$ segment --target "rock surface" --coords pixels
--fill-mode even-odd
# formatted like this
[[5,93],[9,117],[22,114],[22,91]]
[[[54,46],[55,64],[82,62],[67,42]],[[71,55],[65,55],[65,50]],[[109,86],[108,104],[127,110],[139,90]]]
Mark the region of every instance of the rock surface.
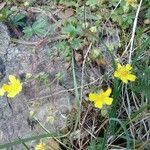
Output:
[[[58,57],[54,50],[52,52],[54,53],[49,53],[51,47],[47,46],[38,48],[28,45],[10,43],[10,39],[9,35],[6,25],[0,24],[0,56],[4,59],[0,59],[1,64],[0,65],[1,72],[5,72],[5,77],[1,78],[0,87],[3,83],[8,82],[8,77],[10,74],[21,78],[23,83],[23,91],[13,99],[9,99],[5,96],[0,98],[0,145],[18,139],[18,137],[24,138],[41,133],[45,133],[37,121],[41,123],[45,128],[51,132],[54,132],[61,129],[65,126],[67,113],[71,109],[72,105],[74,99],[70,93],[68,93],[64,87],[59,85],[56,76],[57,73],[67,71],[65,66],[62,62],[61,58]],[[33,74],[31,78],[27,80],[25,77],[27,73]],[[34,112],[35,114],[34,119],[31,117],[30,112]],[[23,149],[20,147],[15,147],[18,149]]]
[[10,37],[6,26],[1,23],[0,24],[0,57],[4,57],[7,52],[7,49],[9,45],[10,39]]
[[[5,96],[0,98],[0,145],[9,142],[13,141],[18,139],[18,137],[22,138],[29,137],[39,134],[44,133],[43,127],[47,129],[50,132],[54,132],[63,129],[66,125],[67,115],[71,109],[74,104],[74,95],[67,90],[74,88],[74,84],[71,67],[68,66],[59,55],[55,47],[55,43],[46,44],[38,46],[31,44],[31,40],[34,43],[40,40],[36,36],[28,42],[18,42],[14,43],[10,42],[9,34],[6,26],[0,23],[0,88],[4,82],[8,82],[8,76],[13,75],[17,76],[23,83],[23,88],[22,92],[13,99],[9,99]],[[85,75],[83,80],[84,84],[94,81],[96,85],[102,85],[101,80],[103,76],[101,72],[101,66],[96,67],[90,66],[85,66],[84,71]],[[110,55],[103,44],[112,46],[110,48],[113,52],[116,45],[114,46],[116,40],[119,41],[118,36],[111,36],[107,38],[101,43],[100,43],[103,48],[102,53],[104,58],[107,62],[107,67],[105,64],[103,69],[107,69],[108,67],[112,68]],[[81,67],[75,64],[77,82],[79,87],[81,84],[81,80],[82,72]],[[86,97],[88,89],[84,88],[83,96]],[[18,145],[14,148],[19,150],[22,149],[22,145]],[[29,78],[26,78],[29,74],[33,75]],[[108,75],[113,73],[107,73],[108,71],[105,71]],[[108,69],[112,72],[114,69]]]

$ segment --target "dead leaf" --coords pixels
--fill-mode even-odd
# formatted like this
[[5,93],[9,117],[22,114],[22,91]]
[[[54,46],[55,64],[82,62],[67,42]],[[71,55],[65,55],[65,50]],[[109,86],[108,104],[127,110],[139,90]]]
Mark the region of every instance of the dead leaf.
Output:
[[150,25],[150,19],[149,18],[144,20],[144,24]]
[[79,66],[80,65],[83,63],[83,58],[81,54],[76,52],[75,53],[75,59]]
[[96,62],[98,66],[100,66],[101,73],[103,76],[106,70],[106,68],[108,64],[106,60],[104,59],[96,59]]
[[65,20],[69,18],[73,15],[74,15],[74,10],[70,8],[66,9],[65,11],[63,10],[58,12],[57,15],[60,19]]
[[2,2],[1,4],[0,2],[0,10],[3,9],[6,4],[6,2]]
[[60,150],[61,149],[59,143],[57,142],[53,139],[49,139],[47,144],[48,148],[48,150]]
[[68,70],[70,68],[71,64],[71,62],[66,62],[65,65],[66,70]]

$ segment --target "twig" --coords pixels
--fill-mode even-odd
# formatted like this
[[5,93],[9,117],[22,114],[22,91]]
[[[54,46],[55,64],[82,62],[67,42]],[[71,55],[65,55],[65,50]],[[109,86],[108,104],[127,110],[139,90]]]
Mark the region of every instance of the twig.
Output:
[[138,17],[142,3],[143,0],[141,0],[137,10],[134,22],[133,27],[132,34],[130,42],[131,40],[131,42],[129,54],[129,64],[131,64],[131,60],[132,54],[133,50],[132,52],[134,40],[135,34],[137,23]]
[[128,61],[130,65],[131,63],[131,59],[133,51],[133,47],[135,34],[136,29],[137,25],[137,22],[140,10],[142,3],[143,0],[141,0],[138,6],[138,7],[134,21],[133,26],[131,38],[126,48],[121,57],[125,56],[124,55],[128,50],[128,49],[130,45],[129,54],[129,60]]
[[80,97],[82,103],[82,97],[83,89],[84,79],[83,81],[84,75],[84,71],[86,59],[88,55],[92,45],[92,44],[91,42],[86,53],[84,57],[82,68],[82,72],[81,81],[81,96]]
[[[76,89],[74,88],[71,89],[63,90],[56,92],[53,93],[53,95],[57,95],[63,93],[71,91],[74,91]],[[45,99],[51,97],[51,95],[47,95],[45,96],[39,97],[38,99],[40,100]],[[84,87],[91,85],[95,83],[99,80],[99,78],[95,80],[94,81],[89,83],[89,84],[84,85]],[[30,101],[33,101],[35,99],[30,99]],[[82,87],[80,86],[81,87],[76,87],[79,89]]]

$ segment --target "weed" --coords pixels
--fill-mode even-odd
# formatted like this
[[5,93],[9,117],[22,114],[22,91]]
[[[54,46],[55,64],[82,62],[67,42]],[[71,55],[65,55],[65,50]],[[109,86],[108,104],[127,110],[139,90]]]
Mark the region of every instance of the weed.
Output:
[[[149,132],[149,118],[150,76],[150,62],[149,58],[150,40],[149,35],[150,1],[134,0],[88,0],[84,1],[74,0],[59,0],[49,1],[41,0],[37,2],[33,0],[26,6],[18,0],[8,1],[5,7],[1,9],[0,16],[0,20],[15,29],[22,28],[26,40],[36,35],[39,39],[45,37],[48,39],[46,44],[53,44],[57,52],[57,57],[64,59],[64,65],[69,62],[70,64],[66,71],[72,71],[72,75],[71,79],[73,82],[72,88],[67,89],[58,92],[66,91],[71,93],[73,97],[76,101],[67,117],[68,123],[65,129],[52,135],[44,126],[45,122],[37,122],[46,134],[41,134],[23,139],[19,139],[11,143],[0,145],[0,148],[8,148],[21,143],[28,149],[26,142],[36,140],[37,145],[37,149],[44,149],[49,146],[49,138],[53,138],[56,145],[68,149],[94,150],[115,149],[149,149],[148,142],[150,137]],[[51,85],[48,73],[43,72],[33,77],[32,75],[32,80],[37,80],[44,84],[45,88]],[[59,70],[54,76],[56,80],[65,81],[60,84],[66,88],[66,74]],[[10,9],[14,5],[21,10],[14,11]],[[41,17],[37,17],[37,13],[44,14],[47,18]],[[50,115],[48,119],[52,124],[54,120]],[[51,32],[49,20],[54,28]],[[1,90],[0,92],[3,96],[5,91]],[[31,42],[23,42],[31,45]],[[26,22],[26,18],[31,19]],[[54,59],[52,54],[50,59]],[[77,76],[81,71],[81,76]],[[47,63],[51,62],[47,59]],[[102,67],[104,71],[101,73]],[[39,100],[43,98],[38,97]]]

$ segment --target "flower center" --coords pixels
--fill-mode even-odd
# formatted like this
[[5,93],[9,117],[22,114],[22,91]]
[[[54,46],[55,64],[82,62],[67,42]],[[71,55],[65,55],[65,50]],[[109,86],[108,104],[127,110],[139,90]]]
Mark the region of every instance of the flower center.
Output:
[[120,74],[122,75],[120,76],[127,76],[128,72],[127,70],[121,70]]

